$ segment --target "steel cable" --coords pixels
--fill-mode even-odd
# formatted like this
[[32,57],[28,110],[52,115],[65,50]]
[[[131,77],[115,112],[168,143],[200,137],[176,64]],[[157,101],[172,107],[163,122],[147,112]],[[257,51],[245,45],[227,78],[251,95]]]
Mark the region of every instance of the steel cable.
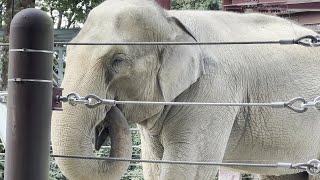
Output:
[[[54,42],[54,44],[58,46],[67,45],[241,45],[245,44],[249,45],[268,44],[292,45],[296,44],[304,46],[313,47],[315,47],[320,46],[320,43],[319,36],[308,35],[295,39],[290,39],[274,41],[253,41],[231,42],[105,42],[101,43],[91,42],[82,43],[64,42]],[[9,46],[9,43],[1,43],[0,41],[0,46]]]
[[49,156],[56,158],[64,158],[79,159],[94,160],[98,160],[117,161],[131,162],[142,163],[147,163],[166,164],[173,164],[192,165],[203,165],[222,166],[235,166],[264,167],[274,168],[279,167],[279,164],[266,164],[246,163],[228,163],[208,162],[204,162],[184,161],[180,161],[160,160],[155,160],[135,159],[124,158],[104,157],[96,157],[86,156],[68,155],[54,155],[54,154]]
[[[93,94],[90,94],[82,98],[78,93],[71,93],[66,96],[60,96],[56,97],[56,102],[66,102],[73,106],[80,104],[84,104],[87,108],[95,108],[102,105],[108,105],[115,106],[118,104],[124,104],[147,105],[169,105],[184,106],[188,105],[209,106],[261,106],[275,108],[287,108],[295,112],[299,113],[303,113],[307,111],[309,107],[314,107],[318,110],[320,110],[320,96],[315,99],[314,101],[310,102],[301,97],[297,97],[290,100],[286,102],[280,102],[258,103],[227,103],[193,102],[163,102],[141,101],[118,101],[110,99],[103,99]],[[300,107],[295,105],[300,103]]]
[[160,160],[156,160],[134,159],[125,158],[105,157],[96,157],[88,156],[66,155],[55,155],[53,154],[49,156],[55,158],[64,158],[79,159],[94,160],[115,161],[133,162],[140,163],[145,163],[164,164],[195,165],[206,166],[210,165],[211,166],[215,166],[236,167],[240,166],[243,167],[254,167],[273,168],[277,168],[296,169],[306,171],[310,174],[312,175],[316,175],[320,173],[320,161],[316,159],[311,160],[306,163],[280,163],[282,162],[269,164],[247,163],[236,163],[232,162],[228,163],[220,162],[204,162],[186,161],[182,161]]

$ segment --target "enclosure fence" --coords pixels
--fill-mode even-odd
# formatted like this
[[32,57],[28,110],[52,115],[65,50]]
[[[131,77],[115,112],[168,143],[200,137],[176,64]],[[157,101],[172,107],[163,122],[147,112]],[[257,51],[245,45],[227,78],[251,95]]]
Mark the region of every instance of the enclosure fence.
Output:
[[[320,47],[320,38],[317,36],[306,36],[292,40],[236,42],[128,42],[92,43],[79,43],[53,42],[53,27],[49,17],[41,11],[36,9],[26,9],[18,13],[14,18],[11,24],[10,47],[9,82],[7,99],[8,111],[7,137],[6,141],[7,145],[6,151],[5,172],[5,179],[16,180],[20,179],[33,180],[42,180],[48,178],[48,164],[49,156],[57,158],[75,158],[101,160],[126,161],[144,163],[156,163],[215,166],[223,166],[232,167],[236,166],[295,169],[306,171],[312,175],[320,174],[320,161],[316,159],[312,159],[308,162],[296,163],[285,163],[263,164],[224,162],[205,162],[135,159],[103,157],[88,157],[72,155],[62,155],[56,154],[50,155],[49,151],[50,143],[50,122],[52,110],[62,110],[62,103],[68,103],[74,106],[81,104],[91,108],[95,108],[101,105],[133,104],[146,105],[203,106],[261,106],[273,108],[286,108],[298,113],[304,113],[312,107],[320,111],[320,95],[313,100],[309,101],[302,97],[292,97],[292,99],[285,102],[245,103],[224,103],[196,102],[160,102],[138,101],[118,101],[110,99],[103,99],[93,94],[82,97],[75,92],[71,92],[67,97],[61,96],[62,88],[53,88],[52,66],[52,56],[54,52],[53,44],[58,45],[198,45],[263,44],[298,45],[312,47]],[[37,129],[30,133],[29,129]],[[28,145],[32,141],[32,148]],[[2,43],[3,47],[8,44]],[[36,65],[33,68],[30,64]]]

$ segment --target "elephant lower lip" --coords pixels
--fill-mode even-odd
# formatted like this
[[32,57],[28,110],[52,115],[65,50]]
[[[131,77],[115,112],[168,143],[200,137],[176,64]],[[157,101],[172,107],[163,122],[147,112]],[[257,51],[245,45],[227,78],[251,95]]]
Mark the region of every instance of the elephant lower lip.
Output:
[[109,136],[109,129],[108,125],[104,119],[102,122],[101,122],[97,125],[96,126],[94,130],[95,131],[94,142],[94,147],[96,151],[97,149],[97,152],[106,141]]
[[[110,135],[109,132],[110,132],[110,128],[107,122],[108,119],[104,118],[100,123],[95,126],[94,131],[94,146],[95,150],[99,150],[103,144],[105,144],[107,140]],[[116,105],[116,106],[122,113],[123,106],[121,105]],[[112,107],[106,107],[107,113],[111,110]],[[117,97],[114,99],[117,100]]]
[[100,129],[96,127],[95,138],[94,148],[98,151],[106,140],[109,135],[109,131],[108,127],[102,127],[102,129]]

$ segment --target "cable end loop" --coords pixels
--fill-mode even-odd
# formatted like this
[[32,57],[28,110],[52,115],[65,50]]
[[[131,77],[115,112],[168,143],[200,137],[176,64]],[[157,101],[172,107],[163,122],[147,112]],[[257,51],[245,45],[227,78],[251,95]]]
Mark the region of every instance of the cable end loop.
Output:
[[[295,98],[285,103],[285,107],[286,107],[291,110],[298,113],[303,113],[307,111],[308,109],[309,108],[305,107],[302,106],[308,103],[305,99],[301,97],[296,97],[298,98]],[[295,106],[295,104],[297,104],[300,103],[300,108],[299,106]]]
[[295,41],[295,44],[297,44],[308,47],[319,47],[320,45],[320,35],[306,35],[308,36],[304,36],[299,38],[293,41]]

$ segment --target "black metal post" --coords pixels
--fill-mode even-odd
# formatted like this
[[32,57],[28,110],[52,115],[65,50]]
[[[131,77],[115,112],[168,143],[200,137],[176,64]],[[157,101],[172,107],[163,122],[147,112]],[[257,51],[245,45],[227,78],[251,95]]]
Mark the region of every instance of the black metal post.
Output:
[[48,179],[49,165],[50,131],[52,96],[52,89],[53,27],[52,21],[48,15],[42,11],[37,9],[30,8],[21,11],[15,15],[11,23],[10,34],[10,49],[8,79],[8,94],[6,140],[7,144],[5,158],[5,180],[43,180]]

